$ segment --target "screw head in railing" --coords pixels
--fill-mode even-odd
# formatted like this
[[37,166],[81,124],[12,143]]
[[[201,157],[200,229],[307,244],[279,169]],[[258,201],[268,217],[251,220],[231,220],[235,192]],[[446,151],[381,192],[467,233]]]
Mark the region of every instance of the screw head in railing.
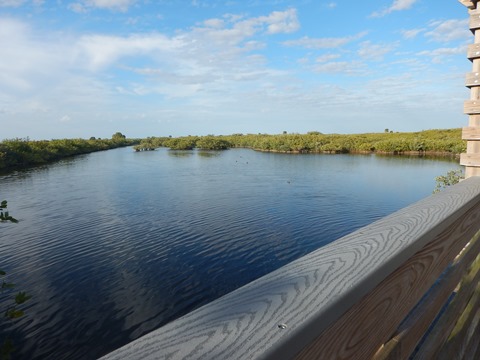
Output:
[[287,328],[287,325],[282,323],[283,324],[279,324],[278,327],[279,329],[283,329],[282,330]]

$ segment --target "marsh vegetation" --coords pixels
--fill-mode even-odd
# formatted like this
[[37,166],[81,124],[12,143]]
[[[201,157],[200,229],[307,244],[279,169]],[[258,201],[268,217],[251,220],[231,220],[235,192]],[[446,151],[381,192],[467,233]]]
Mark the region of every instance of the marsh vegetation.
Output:
[[137,151],[144,150],[153,150],[160,147],[167,147],[173,150],[190,150],[194,148],[209,150],[218,150],[232,148],[249,148],[261,151],[292,153],[378,153],[393,154],[448,154],[455,155],[466,151],[466,143],[461,138],[461,129],[448,129],[446,130],[429,130],[417,132],[395,132],[387,131],[380,133],[350,134],[346,135],[338,134],[325,134],[315,131],[304,134],[289,134],[285,132],[277,135],[261,134],[236,134],[224,136],[190,136],[173,138],[167,137],[150,137],[142,140],[136,148]]
[[38,141],[20,138],[3,140],[0,144],[0,170],[7,170],[16,168],[20,168],[47,163],[67,157],[126,146],[137,144],[140,140],[132,139],[127,139],[125,135],[117,132],[109,139],[103,139],[92,137],[88,140],[82,139],[65,139],[43,140]]

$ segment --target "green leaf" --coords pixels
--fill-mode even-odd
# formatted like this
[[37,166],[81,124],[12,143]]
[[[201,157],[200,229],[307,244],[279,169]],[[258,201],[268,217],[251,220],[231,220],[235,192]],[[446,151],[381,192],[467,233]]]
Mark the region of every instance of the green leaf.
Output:
[[14,223],[18,223],[18,220],[14,218],[6,213],[5,214],[1,212],[0,213],[0,220],[3,221],[9,221]]
[[19,305],[24,303],[32,297],[28,295],[27,296],[26,292],[20,292],[16,295],[15,300],[16,304],[18,304]]
[[15,284],[11,283],[9,283],[3,282],[2,285],[2,287],[0,288],[5,289],[11,289],[15,287]]
[[7,311],[6,316],[11,319],[14,319],[22,317],[24,315],[24,311],[21,310],[11,309]]

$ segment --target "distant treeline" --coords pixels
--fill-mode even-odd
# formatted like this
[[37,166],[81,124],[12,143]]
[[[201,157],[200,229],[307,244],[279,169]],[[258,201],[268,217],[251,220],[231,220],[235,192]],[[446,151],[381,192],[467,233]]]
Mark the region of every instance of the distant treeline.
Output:
[[418,132],[390,132],[343,135],[337,134],[323,134],[319,132],[310,132],[306,134],[281,134],[277,135],[259,134],[236,134],[225,136],[191,136],[174,138],[166,137],[151,137],[144,139],[134,148],[138,151],[151,150],[160,147],[166,147],[176,150],[189,150],[195,148],[210,150],[217,150],[235,147],[246,148],[262,151],[293,153],[366,153],[371,152],[391,154],[425,153],[438,154],[459,154],[466,151],[466,142],[461,139],[461,129],[449,129],[445,130],[429,130]]
[[0,141],[0,170],[6,170],[19,168],[46,163],[67,157],[120,147],[138,144],[140,140],[128,139],[121,133],[116,133],[109,139],[97,139],[93,137],[88,140],[80,139],[62,139],[35,141],[27,139],[11,139]]
[[146,151],[153,150],[160,147],[167,147],[173,150],[191,150],[195,148],[206,150],[224,150],[236,146],[230,139],[231,136],[216,136],[210,135],[201,137],[197,136],[192,136],[175,138],[167,137],[150,137],[141,140],[140,144],[133,147],[137,151]]
[[371,152],[391,154],[423,153],[428,154],[450,154],[455,155],[466,151],[466,142],[461,139],[461,129],[447,129],[405,133],[391,132],[343,135],[337,134],[323,134],[319,132],[310,132],[306,134],[289,134],[285,133],[277,135],[259,134],[236,134],[225,136],[191,136],[174,138],[170,137],[150,137],[142,140],[134,139],[128,139],[122,134],[118,132],[113,135],[111,139],[97,139],[93,137],[88,140],[80,139],[65,139],[34,141],[27,139],[10,139],[0,142],[0,170],[5,170],[41,164],[71,156],[120,147],[134,145],[136,151],[154,150],[159,147],[167,147],[174,150],[190,150],[196,148],[206,150],[220,150],[236,147],[265,151],[291,153],[359,153]]

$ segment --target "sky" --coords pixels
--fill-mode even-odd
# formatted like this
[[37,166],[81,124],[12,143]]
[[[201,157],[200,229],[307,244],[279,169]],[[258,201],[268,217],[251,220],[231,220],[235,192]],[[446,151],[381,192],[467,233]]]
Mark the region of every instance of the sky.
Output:
[[392,131],[416,131],[467,126],[468,121],[463,112],[463,103],[469,96],[464,84],[464,74],[471,71],[471,64],[466,58],[467,45],[473,43],[473,36],[468,29],[468,10],[456,0],[378,0],[372,1],[316,0],[78,0],[74,1],[0,0],[0,139],[23,138],[37,139],[109,137],[119,130],[128,137],[169,136],[246,133],[305,133],[312,130],[327,133],[355,133]]

